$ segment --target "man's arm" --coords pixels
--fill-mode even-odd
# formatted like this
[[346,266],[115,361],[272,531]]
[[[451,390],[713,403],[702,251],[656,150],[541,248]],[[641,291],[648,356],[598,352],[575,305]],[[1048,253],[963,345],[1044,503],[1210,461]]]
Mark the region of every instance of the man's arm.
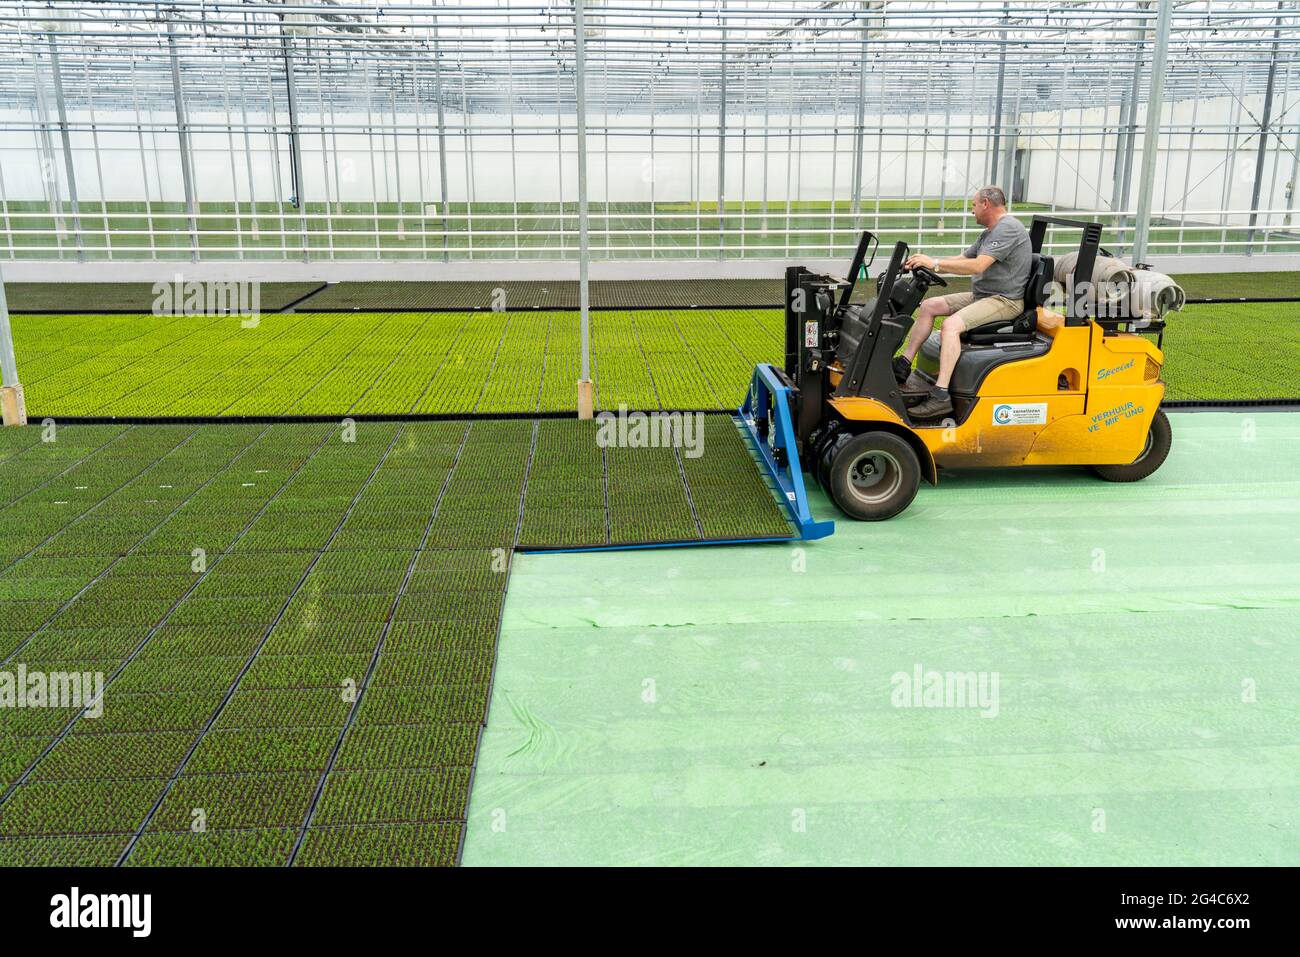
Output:
[[959,257],[952,257],[939,259],[921,254],[910,256],[905,264],[905,268],[912,268],[918,265],[943,273],[972,276],[981,274],[997,260],[989,254],[982,254],[973,258]]

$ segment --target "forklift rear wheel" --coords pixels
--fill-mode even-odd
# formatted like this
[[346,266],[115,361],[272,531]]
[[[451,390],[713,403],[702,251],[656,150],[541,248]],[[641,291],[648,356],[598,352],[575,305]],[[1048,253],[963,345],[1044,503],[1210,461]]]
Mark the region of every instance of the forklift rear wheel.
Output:
[[1164,410],[1157,409],[1151,425],[1143,451],[1133,462],[1126,465],[1091,465],[1092,472],[1105,480],[1115,482],[1131,482],[1143,479],[1156,471],[1164,462],[1170,450],[1172,439],[1172,429]]
[[921,477],[920,464],[915,452],[905,440],[888,432],[875,431],[854,436],[834,450],[829,470],[829,490],[836,503],[847,515],[858,520],[875,521],[891,518],[906,508],[916,495]]

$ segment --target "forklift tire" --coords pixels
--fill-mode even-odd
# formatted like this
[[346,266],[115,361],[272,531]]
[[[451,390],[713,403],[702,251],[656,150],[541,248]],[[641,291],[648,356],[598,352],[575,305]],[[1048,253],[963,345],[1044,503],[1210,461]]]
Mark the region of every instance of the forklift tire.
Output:
[[816,459],[814,472],[819,486],[829,495],[831,494],[830,475],[831,464],[833,460],[838,446],[851,437],[846,433],[841,433],[825,445],[824,449]]
[[1133,462],[1126,465],[1095,465],[1090,467],[1094,473],[1103,479],[1113,482],[1134,482],[1145,478],[1156,471],[1164,462],[1170,450],[1172,439],[1172,429],[1164,410],[1158,409],[1152,421],[1143,452]]
[[905,440],[889,432],[873,431],[854,436],[834,449],[828,475],[831,497],[848,516],[861,521],[877,521],[891,518],[906,508],[916,495],[921,477],[921,467],[915,452]]

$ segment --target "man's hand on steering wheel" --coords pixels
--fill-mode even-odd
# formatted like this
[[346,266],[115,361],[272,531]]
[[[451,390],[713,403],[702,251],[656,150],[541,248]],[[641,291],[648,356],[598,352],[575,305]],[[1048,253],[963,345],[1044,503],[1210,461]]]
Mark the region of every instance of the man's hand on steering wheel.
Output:
[[928,283],[945,287],[949,284],[937,274],[937,260],[932,257],[918,254],[910,257],[904,264],[904,268],[913,271],[914,275],[919,275]]

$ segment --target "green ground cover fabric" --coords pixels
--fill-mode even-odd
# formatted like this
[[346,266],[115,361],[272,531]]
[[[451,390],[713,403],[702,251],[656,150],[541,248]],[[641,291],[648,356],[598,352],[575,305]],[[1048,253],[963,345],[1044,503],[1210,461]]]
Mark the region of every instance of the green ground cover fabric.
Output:
[[[947,472],[901,516],[886,523],[848,523],[815,492],[816,515],[837,520],[836,535],[817,543],[589,556],[523,555],[516,560],[505,608],[493,694],[476,773],[463,861],[466,865],[655,864],[1284,865],[1300,855],[1300,663],[1295,625],[1300,608],[1300,417],[1290,414],[1174,413],[1174,450],[1160,471],[1140,484],[1114,486],[1072,469]],[[918,667],[927,672],[998,676],[996,707],[901,707],[893,697]]]

